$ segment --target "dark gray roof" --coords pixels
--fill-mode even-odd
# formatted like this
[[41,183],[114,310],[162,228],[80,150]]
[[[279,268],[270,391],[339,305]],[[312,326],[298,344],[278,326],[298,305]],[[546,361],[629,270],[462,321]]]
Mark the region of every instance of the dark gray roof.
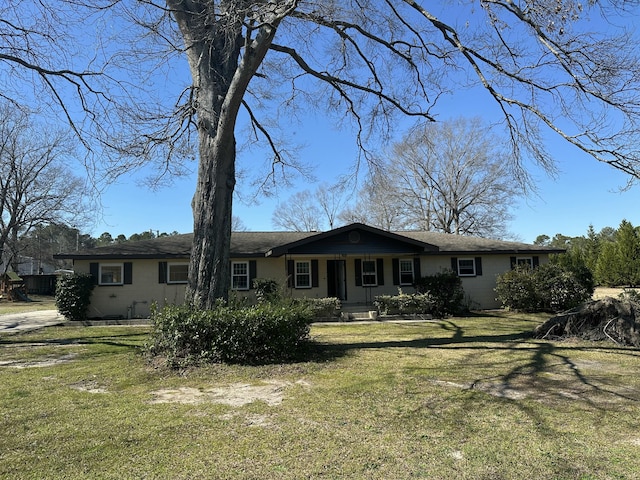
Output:
[[[512,254],[558,253],[565,251],[523,243],[462,236],[432,232],[388,232],[360,224],[353,224],[326,232],[233,232],[231,238],[231,257],[263,257],[269,255],[280,255],[289,251],[289,247],[296,247],[308,243],[321,241],[332,236],[334,232],[343,233],[351,229],[359,229],[379,234],[387,238],[399,240],[405,239],[410,243],[416,245],[424,244],[424,252],[435,254],[507,253]],[[84,259],[189,258],[193,234],[181,234],[147,240],[126,242],[74,252],[56,254],[55,258]]]
[[399,233],[416,240],[438,246],[441,254],[461,253],[461,254],[474,252],[483,253],[527,253],[531,254],[538,253],[560,253],[566,250],[517,242],[449,234],[434,232],[404,231]]

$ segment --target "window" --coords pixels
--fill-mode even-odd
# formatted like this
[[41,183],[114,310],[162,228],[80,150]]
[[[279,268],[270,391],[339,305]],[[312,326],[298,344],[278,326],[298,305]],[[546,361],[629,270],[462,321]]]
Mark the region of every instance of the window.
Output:
[[518,266],[522,265],[526,265],[530,267],[531,268],[533,268],[533,258],[531,257],[517,257],[516,260],[516,265]]
[[311,288],[311,265],[309,261],[295,261],[295,288]]
[[167,283],[187,283],[188,279],[188,271],[189,263],[168,263],[168,276]]
[[232,289],[237,290],[249,290],[249,267],[248,262],[232,262]]
[[377,286],[377,281],[376,260],[362,260],[362,286]]
[[413,285],[414,281],[414,272],[413,270],[414,264],[413,260],[407,259],[400,259],[399,263],[400,285]]
[[476,276],[475,264],[475,260],[472,258],[458,258],[458,274],[461,276]]
[[123,264],[100,264],[99,269],[99,285],[123,285]]

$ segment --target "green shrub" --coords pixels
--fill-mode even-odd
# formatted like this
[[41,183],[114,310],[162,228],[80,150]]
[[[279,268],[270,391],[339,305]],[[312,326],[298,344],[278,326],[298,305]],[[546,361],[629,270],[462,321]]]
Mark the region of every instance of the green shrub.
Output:
[[409,313],[432,314],[434,305],[430,293],[421,293],[405,294],[399,287],[397,295],[384,295],[376,296],[373,303],[380,312],[384,314],[395,313],[402,314]]
[[541,303],[536,285],[535,270],[527,265],[518,265],[512,270],[498,276],[497,278],[495,291],[497,295],[497,299],[506,307],[512,309],[530,312],[537,311],[541,308]]
[[429,293],[433,305],[431,313],[438,318],[443,318],[449,315],[459,314],[465,310],[464,303],[465,294],[460,277],[451,270],[445,270],[433,275],[425,276],[419,279],[416,284],[417,291],[421,293]]
[[269,279],[261,279],[257,278],[253,280],[253,286],[255,290],[256,299],[259,303],[268,302],[277,302],[281,300],[283,296],[282,293],[282,288],[277,280]]
[[55,301],[58,311],[68,320],[80,321],[86,319],[86,315],[90,302],[92,291],[95,286],[93,276],[85,274],[74,274],[72,275],[64,275],[59,277],[56,288]]
[[572,308],[591,298],[592,292],[575,273],[557,264],[545,264],[533,269],[524,265],[498,276],[496,290],[497,296],[504,306],[511,309],[530,312],[541,311],[559,311]]
[[209,362],[253,364],[275,363],[292,359],[299,353],[300,347],[308,341],[310,323],[313,318],[312,311],[305,305],[299,302],[280,302],[275,304],[267,303],[242,307],[231,307],[222,303],[211,310],[203,311],[188,305],[178,306],[169,306],[159,309],[155,306],[152,307],[151,318],[153,326],[147,346],[147,351],[152,355],[165,357],[171,366],[182,366]]
[[335,297],[311,298],[304,298],[295,300],[296,302],[300,302],[311,310],[312,314],[315,318],[328,317],[336,316],[338,310],[341,308],[341,301]]

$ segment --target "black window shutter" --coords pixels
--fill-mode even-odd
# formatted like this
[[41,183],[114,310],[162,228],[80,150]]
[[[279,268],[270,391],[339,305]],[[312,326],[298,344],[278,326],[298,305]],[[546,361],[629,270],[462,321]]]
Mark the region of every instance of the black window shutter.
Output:
[[384,285],[384,266],[383,259],[381,258],[376,259],[377,280],[377,284],[381,286]]
[[99,282],[99,264],[96,262],[91,262],[89,265],[90,275],[92,276],[94,285],[97,285]]
[[124,265],[124,284],[132,284],[132,262],[125,262]]
[[482,258],[480,257],[475,257],[475,271],[477,276],[481,276],[482,274]]
[[355,259],[355,282],[356,286],[362,286],[362,260],[360,259]]
[[532,260],[533,266],[534,268],[539,266],[539,257],[537,256],[533,256]]
[[249,287],[250,289],[254,288],[253,286],[253,282],[254,280],[257,276],[257,261],[255,260],[250,260],[249,263]]
[[510,257],[510,261],[511,267],[512,270],[516,268],[517,262],[517,261],[516,257]]
[[414,283],[415,283],[420,279],[422,278],[421,271],[421,262],[419,257],[414,257],[413,261],[414,263]]
[[158,283],[167,283],[167,272],[168,274],[167,266],[167,262],[159,262],[158,267]]
[[458,261],[457,257],[451,257],[451,270],[457,274],[459,273],[458,268]]
[[318,260],[311,260],[311,273],[312,287],[316,288],[319,287],[319,264]]
[[289,288],[293,288],[295,284],[294,274],[295,270],[295,265],[294,260],[287,260],[287,275],[288,279],[287,280],[288,286]]
[[392,262],[392,269],[393,285],[400,285],[400,280],[399,263],[399,259],[393,257]]

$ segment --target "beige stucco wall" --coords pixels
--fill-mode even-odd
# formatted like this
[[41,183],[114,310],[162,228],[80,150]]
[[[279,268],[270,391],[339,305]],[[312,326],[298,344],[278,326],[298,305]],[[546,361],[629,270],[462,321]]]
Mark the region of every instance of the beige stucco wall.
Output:
[[[120,315],[124,318],[145,318],[149,316],[151,304],[156,301],[159,306],[175,303],[182,303],[184,298],[185,284],[167,284],[158,282],[158,260],[133,260],[132,275],[132,284],[126,285],[103,286],[98,285],[93,289],[90,308],[88,314],[89,318],[94,317],[102,317],[114,315]],[[89,261],[75,261],[73,270],[77,273],[89,273]],[[106,261],[100,263],[122,263],[117,261]],[[182,260],[171,260],[177,262]]]
[[[96,286],[92,295],[89,317],[100,317],[119,315],[125,318],[146,317],[150,314],[150,306],[154,302],[161,306],[168,304],[181,304],[184,298],[185,284],[158,283],[158,259],[154,260],[133,260],[132,277],[132,284],[115,286]],[[494,290],[497,275],[510,270],[510,255],[482,255],[482,276],[462,277],[462,282],[470,307],[485,309],[499,307]],[[347,303],[371,303],[376,295],[393,294],[398,293],[398,286],[393,285],[392,259],[398,256],[375,256],[384,260],[384,285],[373,287],[355,286],[355,256],[346,257]],[[257,278],[276,279],[282,286],[287,284],[286,257],[258,258],[234,259],[234,261],[257,260]],[[327,268],[327,260],[336,258],[332,256],[316,256],[296,257],[296,260],[318,260],[318,273],[319,287],[288,290],[294,297],[326,297],[328,289]],[[421,275],[431,275],[451,267],[451,256],[442,255],[430,255],[421,257]],[[89,273],[89,261],[77,260],[74,266],[75,271],[79,273]],[[253,290],[234,292],[239,296],[255,299]],[[540,264],[546,263],[549,258],[545,255],[539,255]],[[411,294],[413,287],[402,287],[404,292]],[[474,258],[471,256],[456,255],[460,258]],[[102,263],[119,263],[112,261],[106,261]],[[171,260],[177,262],[182,260]]]

